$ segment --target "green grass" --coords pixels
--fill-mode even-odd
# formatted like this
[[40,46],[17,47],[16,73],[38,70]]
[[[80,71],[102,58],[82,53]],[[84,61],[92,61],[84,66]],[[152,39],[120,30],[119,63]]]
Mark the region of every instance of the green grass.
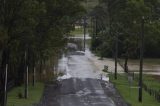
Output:
[[81,34],[85,33],[83,32],[83,28],[78,28],[76,29],[70,33],[70,34],[75,36]]
[[146,85],[151,88],[158,91],[160,90],[160,80],[159,80],[155,78],[156,76],[151,75],[153,76],[149,75],[143,75],[143,80]]
[[36,83],[35,87],[31,86],[29,86],[29,98],[27,99],[21,98],[23,99],[19,99],[18,94],[19,93],[21,92],[22,94],[24,91],[24,86],[18,87],[15,88],[8,93],[8,99],[7,106],[30,106],[35,103],[38,103],[40,100],[42,96],[44,88],[44,84],[42,83]]
[[[160,103],[157,102],[154,98],[155,97],[150,96],[148,93],[143,90],[143,102],[141,103],[138,102],[138,88],[130,88],[129,85],[127,77],[123,74],[122,75],[118,75],[118,80],[114,80],[113,75],[110,75],[110,79],[111,81],[116,87],[122,96],[126,101],[127,102],[131,104],[133,106],[160,106]],[[138,84],[135,80],[132,86],[134,87],[137,87]],[[159,83],[154,82],[158,85]]]

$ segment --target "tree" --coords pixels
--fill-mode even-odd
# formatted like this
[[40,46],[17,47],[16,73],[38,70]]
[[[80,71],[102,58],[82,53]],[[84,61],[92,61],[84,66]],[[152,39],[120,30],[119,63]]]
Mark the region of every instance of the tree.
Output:
[[[99,32],[103,31],[104,33],[100,35],[99,35],[103,40],[98,41],[101,42],[109,42],[104,44],[107,44],[106,45],[110,46],[110,49],[106,48],[107,52],[106,51],[106,56],[110,56],[111,58],[111,52],[113,52],[114,37],[117,33],[119,36],[119,47],[121,48],[119,51],[119,56],[124,57],[126,62],[125,63],[125,68],[127,65],[128,58],[138,58],[139,56],[139,37],[141,30],[141,20],[142,16],[144,16],[146,20],[145,21],[145,29],[149,29],[150,26],[151,30],[149,30],[145,31],[146,39],[148,35],[153,36],[155,36],[153,34],[156,30],[152,31],[153,26],[156,26],[155,23],[159,23],[158,19],[159,15],[158,16],[159,8],[159,1],[157,0],[128,0],[130,1],[122,0],[113,0],[115,1],[109,0],[101,0],[99,7],[100,8],[95,8],[94,12],[95,11],[99,11],[95,13],[100,17],[106,17],[104,18],[99,19],[102,20],[105,26],[105,28],[99,30]],[[154,48],[147,49],[146,47],[144,48],[148,50],[146,51],[145,49],[145,54],[147,54],[147,58],[148,57],[159,56],[157,55],[151,55],[150,51]],[[97,48],[102,45],[105,43],[100,43],[102,44],[98,45],[94,43],[94,48]],[[149,43],[145,42],[146,45],[149,45]],[[98,51],[104,51],[104,49],[102,49]],[[149,42],[152,40],[148,38]],[[159,40],[153,39],[158,42]],[[152,24],[149,23],[151,22]],[[133,51],[135,52],[130,52]]]
[[[24,77],[24,73],[26,76],[26,70],[28,66],[30,71],[37,67],[46,67],[47,61],[51,61],[53,59],[58,59],[57,56],[64,47],[67,42],[68,33],[73,29],[73,23],[81,16],[85,9],[81,5],[81,1],[77,0],[66,0],[64,5],[63,1],[57,0],[26,0],[28,1],[20,0],[0,0],[0,10],[1,14],[0,19],[0,61],[1,65],[0,76],[0,90],[4,85],[5,70],[5,66],[8,62],[9,66],[9,80],[15,80],[15,85],[22,85]],[[2,106],[4,103],[3,97],[4,93],[2,89],[0,93],[0,102]],[[26,61],[25,59],[26,56]]]

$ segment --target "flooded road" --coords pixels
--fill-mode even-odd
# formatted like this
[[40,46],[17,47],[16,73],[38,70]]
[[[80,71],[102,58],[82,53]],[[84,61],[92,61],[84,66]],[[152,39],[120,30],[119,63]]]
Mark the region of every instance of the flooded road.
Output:
[[58,78],[60,79],[75,78],[87,78],[100,79],[102,73],[103,72],[99,70],[89,56],[84,54],[78,55],[74,54],[76,55],[69,55],[68,57],[64,57],[63,55],[63,57],[59,62],[59,71],[64,73],[64,76]]
[[98,79],[100,76],[100,71],[98,71],[98,69],[93,63],[90,59],[85,56],[80,56],[74,55],[76,56],[70,56],[68,66],[69,71],[70,75],[74,78],[93,78]]
[[70,79],[65,79],[61,81],[61,86],[57,88],[58,87],[55,87],[53,83],[50,83],[46,84],[46,85],[43,97],[41,101],[37,106],[127,106],[127,105],[123,100],[119,94],[113,86],[113,85],[107,82],[91,78],[68,78]]
[[[66,77],[69,78],[87,78],[100,79],[102,74],[104,74],[104,76],[103,76],[105,80],[105,81],[109,81],[109,78],[107,77],[106,76],[107,73],[102,72],[103,68],[104,70],[104,65],[107,65],[108,67],[108,71],[113,73],[114,71],[115,64],[113,59],[108,59],[108,58],[103,60],[99,60],[98,57],[91,53],[89,49],[87,48],[85,52],[85,55],[70,55],[66,57],[63,56],[63,58],[59,60],[59,71],[64,73],[65,75],[59,79],[63,78],[61,79],[66,79]],[[117,71],[118,69],[118,73],[124,73],[123,69],[118,63]]]
[[[102,79],[100,74],[104,74],[101,70],[104,64],[102,64],[102,67],[97,64],[98,60],[95,62],[94,59],[93,54],[88,50],[87,49],[85,55],[81,54],[82,55],[71,55],[67,57],[63,56],[63,58],[59,60],[59,70],[65,74],[57,79],[60,81],[60,85],[58,88],[53,85],[55,84],[49,83],[51,84],[46,84],[46,86],[42,100],[39,106],[127,106],[114,87],[110,82],[109,84],[109,79],[105,74]],[[99,67],[96,66],[98,65]]]
[[116,106],[110,97],[109,97],[105,94],[103,89],[100,83],[101,82],[96,79],[88,78],[81,79],[83,78],[70,78],[72,79],[64,80],[62,81],[62,85],[60,93],[61,93],[60,100],[60,106]]

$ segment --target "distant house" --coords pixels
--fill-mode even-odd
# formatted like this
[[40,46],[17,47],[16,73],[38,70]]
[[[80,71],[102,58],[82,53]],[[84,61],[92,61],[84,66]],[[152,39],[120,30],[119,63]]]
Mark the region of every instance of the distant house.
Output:
[[[83,28],[84,24],[84,20],[82,19],[77,21],[76,21],[75,25],[75,29],[78,29]],[[88,23],[87,21],[86,23]]]
[[83,20],[78,20],[75,24],[75,29],[81,29],[83,26],[83,22],[84,24]]

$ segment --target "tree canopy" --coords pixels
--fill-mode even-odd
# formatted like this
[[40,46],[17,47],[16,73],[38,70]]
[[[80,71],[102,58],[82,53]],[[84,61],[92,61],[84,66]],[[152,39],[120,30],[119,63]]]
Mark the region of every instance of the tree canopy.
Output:
[[[92,16],[96,16],[97,24],[98,28],[96,29],[98,32],[97,37],[93,37],[92,42],[93,40],[93,45],[94,51],[96,51],[101,55],[109,57],[114,56],[114,51],[115,37],[118,36],[119,40],[118,42],[119,46],[119,57],[123,57],[138,58],[139,56],[139,50],[140,46],[139,46],[141,31],[142,30],[141,26],[142,22],[142,18],[144,17],[144,22],[145,28],[144,26],[145,33],[144,31],[145,39],[145,57],[160,57],[160,51],[158,47],[159,45],[160,39],[159,41],[160,35],[160,31],[159,27],[160,23],[160,17],[159,13],[160,9],[160,1],[158,0],[100,0],[100,4],[93,10],[92,15]],[[94,21],[94,25],[96,24]]]
[[[85,11],[84,7],[81,4],[82,0],[26,0],[0,0],[0,14],[1,12],[0,19],[0,62],[1,66],[0,73],[0,87],[3,87],[5,74],[5,64],[9,64],[9,79],[14,80],[17,85],[22,84],[24,75],[25,65],[29,65],[31,67],[30,69],[39,64],[44,65],[46,61],[54,61],[54,58],[56,58],[60,52],[65,47],[68,35],[71,30],[73,30],[75,21],[82,16]],[[1,102],[3,95],[1,91]],[[54,65],[54,62],[50,64]],[[26,59],[25,57],[26,54]]]

